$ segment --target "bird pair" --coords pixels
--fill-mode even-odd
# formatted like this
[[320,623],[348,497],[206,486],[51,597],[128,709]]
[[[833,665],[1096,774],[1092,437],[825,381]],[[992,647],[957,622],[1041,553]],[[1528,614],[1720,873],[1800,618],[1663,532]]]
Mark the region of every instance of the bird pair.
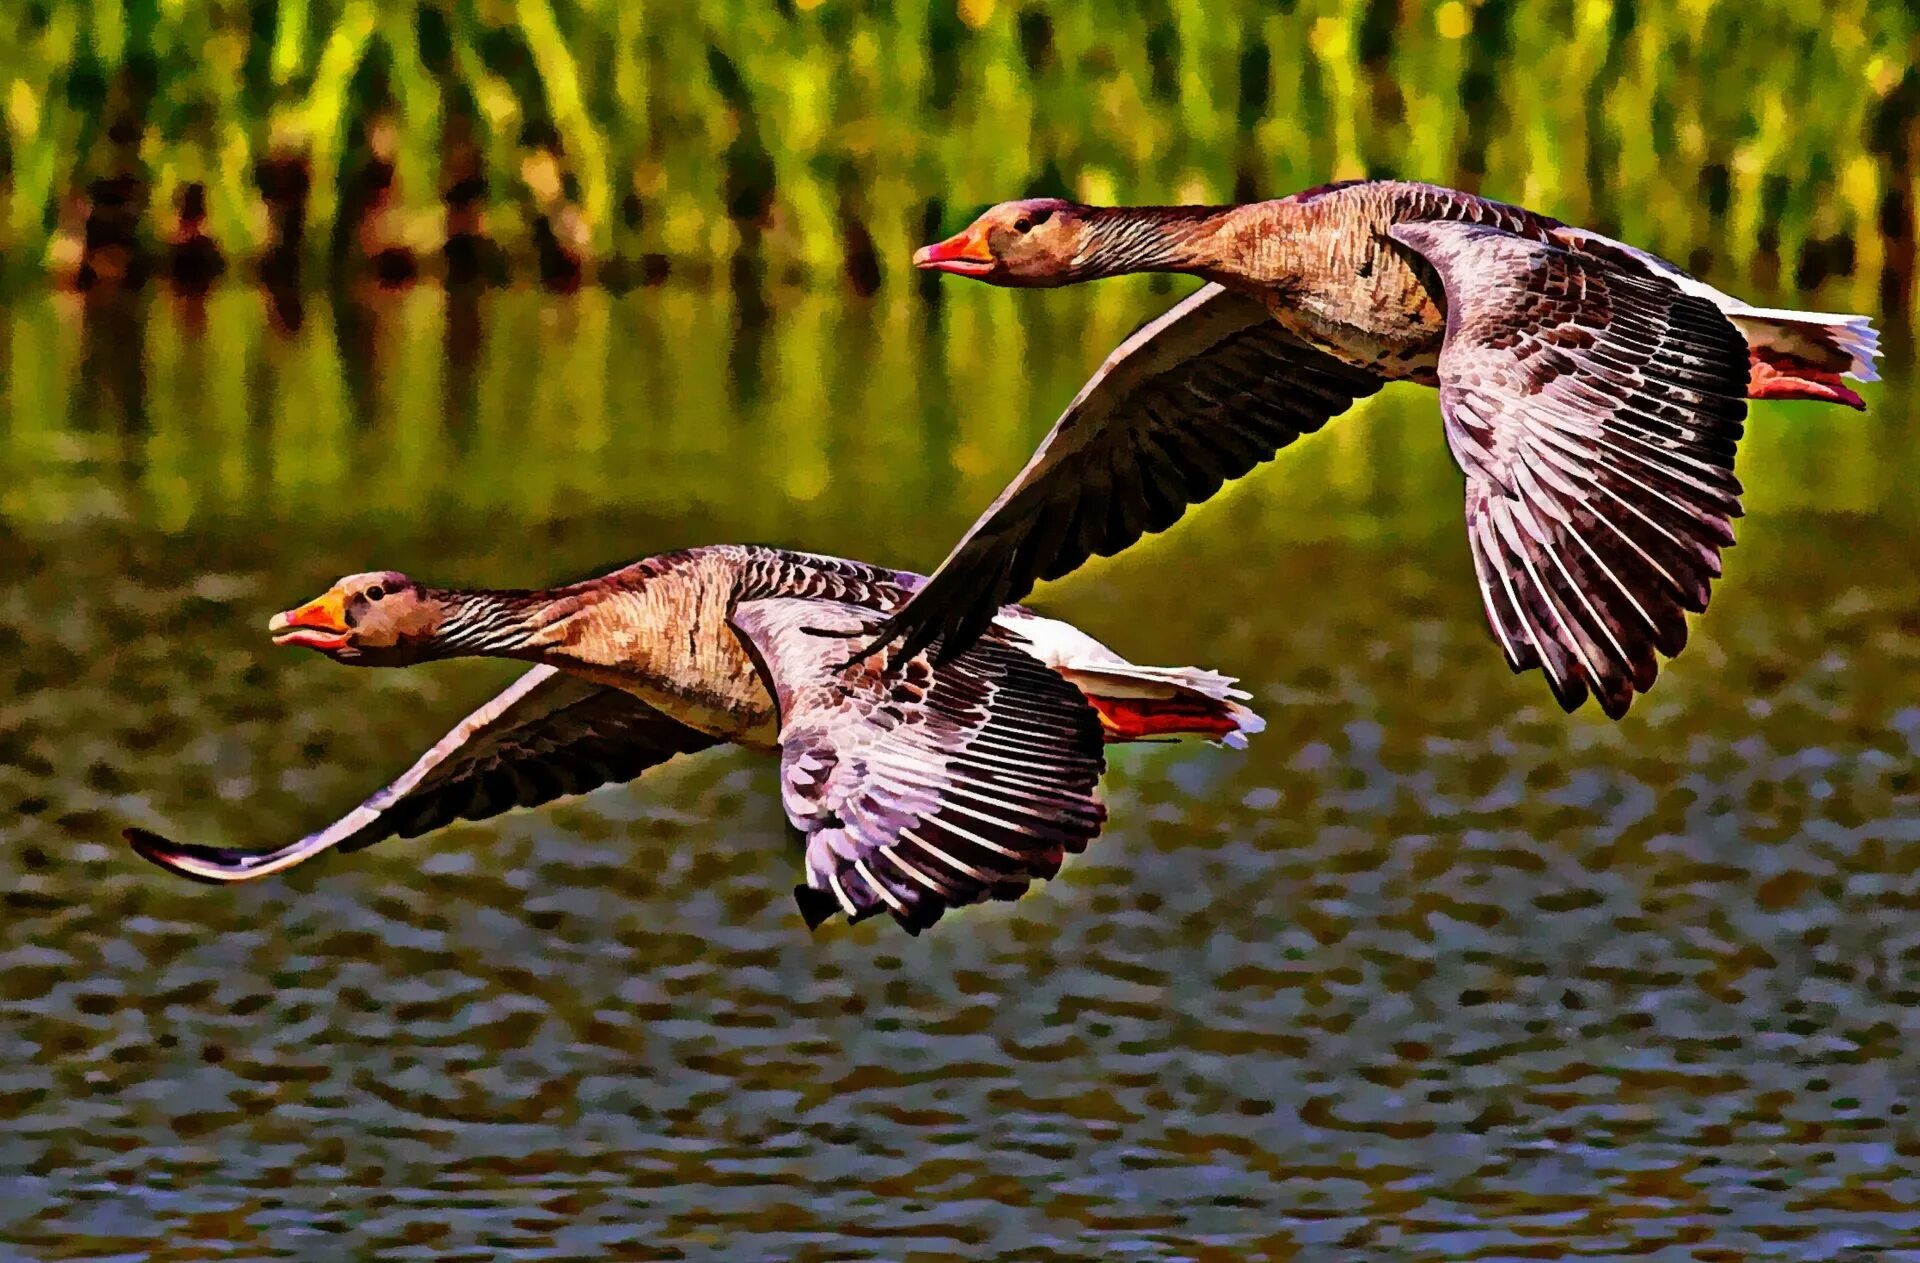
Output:
[[1527,210],[1427,184],[1358,180],[1240,207],[1094,208],[1046,198],[1004,203],[914,258],[915,266],[1010,286],[1052,286],[1141,271],[1189,273],[1206,284],[1126,340],[1081,389],[1026,466],[929,578],[838,559],[746,546],[717,546],[652,558],[581,584],[540,592],[439,590],[392,572],[353,576],[270,624],[277,641],[369,667],[481,654],[536,664],[434,746],[403,775],[332,826],[272,851],[180,845],[139,829],[127,835],[145,857],[186,876],[223,883],[271,874],[333,847],[348,850],[630,779],[670,757],[727,742],[780,753],[782,806],[806,842],[805,879],[795,892],[807,923],[887,913],[915,933],[955,905],[1016,896],[1099,833],[1105,811],[1094,796],[1106,743],[1189,734],[1237,745],[1262,726],[1230,679],[1202,669],[1139,667],[1072,627],[1014,605],[1037,583],[1129,546],[1392,380],[1437,387],[1449,448],[1465,476],[1467,538],[1489,623],[1512,670],[1538,669],[1569,712],[1591,695],[1616,719],[1687,639],[1686,613],[1703,611],[1741,508],[1734,462],[1749,399],[1807,399],[1865,407],[1846,379],[1873,381],[1877,336],[1865,317],[1751,307],[1644,251]]

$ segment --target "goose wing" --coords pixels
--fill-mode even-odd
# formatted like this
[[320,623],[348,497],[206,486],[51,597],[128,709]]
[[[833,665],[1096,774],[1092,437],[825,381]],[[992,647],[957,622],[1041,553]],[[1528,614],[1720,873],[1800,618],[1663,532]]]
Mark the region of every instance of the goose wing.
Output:
[[1394,226],[1389,234],[1431,264],[1445,290],[1448,325],[1437,369],[1448,443],[1463,470],[1469,542],[1489,621],[1512,669],[1542,668],[1559,703],[1571,712],[1591,693],[1615,719],[1654,682],[1658,653],[1672,657],[1687,641],[1686,613],[1703,611],[1742,506],[1733,462],[1746,411],[1748,352],[1743,337],[1707,297],[1683,291],[1670,274],[1630,271],[1598,255],[1570,250],[1478,225],[1421,221]]
[[398,778],[328,827],[275,850],[251,850],[177,843],[143,829],[127,829],[124,836],[142,856],[170,871],[197,880],[220,883],[250,880],[288,868],[328,849],[357,850],[393,836],[413,837],[459,819],[478,820],[633,778],[676,755],[709,748],[718,740],[678,722],[633,696],[541,665],[533,668],[454,727]]
[[853,920],[886,911],[913,934],[936,921],[946,909],[989,899],[1016,899],[1034,877],[1052,877],[1068,852],[1079,853],[1101,828],[1106,812],[1092,794],[1105,765],[1099,718],[1077,689],[997,630],[946,662],[882,651],[850,666],[844,661],[846,636],[874,634],[881,615],[859,607],[823,600],[772,598],[740,602],[731,621],[774,691],[779,707],[783,807],[806,843],[806,883],[794,892],[810,927],[840,911]]
[[1189,505],[1198,503],[1380,387],[1382,380],[1315,349],[1281,327],[1259,301],[1210,283],[1126,339],[1082,388],[1024,468],[964,536],[921,590],[883,623],[872,646],[899,639],[908,658],[940,640],[942,655],[961,653],[987,628],[1001,605],[1019,601],[1040,580],[1065,576],[1093,555],[1107,556],[1175,523]]

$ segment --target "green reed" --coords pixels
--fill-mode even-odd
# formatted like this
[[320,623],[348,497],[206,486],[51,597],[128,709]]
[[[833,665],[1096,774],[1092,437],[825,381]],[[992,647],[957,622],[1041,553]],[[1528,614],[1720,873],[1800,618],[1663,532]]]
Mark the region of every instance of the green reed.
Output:
[[149,190],[137,231],[151,247],[170,236],[182,187],[206,189],[206,231],[232,259],[269,247],[274,219],[256,174],[262,160],[293,157],[311,173],[303,248],[334,261],[368,214],[360,174],[375,159],[395,174],[378,208],[380,238],[430,255],[443,238],[445,188],[469,165],[483,174],[485,230],[515,258],[528,253],[539,224],[586,261],[649,256],[712,265],[747,245],[777,271],[829,276],[865,254],[896,277],[911,246],[985,202],[1038,189],[1100,200],[1227,200],[1367,173],[1453,181],[1608,227],[1688,261],[1690,252],[1811,287],[1829,275],[1870,280],[1901,263],[1899,207],[1911,215],[1920,111],[1920,19],[1899,0],[1686,0],[1666,6],[1614,0],[1295,0],[1109,0],[1088,4],[906,0],[256,0],[41,0],[0,26],[0,242],[16,272],[71,265],[90,181],[132,172]]

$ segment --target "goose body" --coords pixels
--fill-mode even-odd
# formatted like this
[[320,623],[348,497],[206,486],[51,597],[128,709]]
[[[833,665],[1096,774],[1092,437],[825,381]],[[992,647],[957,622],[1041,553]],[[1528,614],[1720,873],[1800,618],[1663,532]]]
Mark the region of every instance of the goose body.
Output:
[[1122,343],[1081,390],[1031,459],[873,643],[960,652],[1004,604],[1093,557],[1119,551],[1392,381],[1437,387],[1449,449],[1465,477],[1467,536],[1489,623],[1513,671],[1540,668],[1568,711],[1592,695],[1617,719],[1686,640],[1685,614],[1703,612],[1742,505],[1733,466],[1749,399],[1794,398],[1865,407],[1846,379],[1873,381],[1878,337],[1866,317],[1752,307],[1645,251],[1526,209],[1438,186],[1396,181],[1351,181],[1268,202],[1229,207],[1085,207],[1048,198],[1001,204],[955,237],[920,250],[916,265],[1009,286],[1053,286],[1148,270],[1195,275],[1208,283]]
[[806,880],[795,893],[810,926],[838,912],[854,920],[885,912],[916,933],[954,905],[1016,896],[1099,833],[1106,811],[1093,795],[1108,742],[1192,733],[1235,746],[1263,726],[1226,678],[1201,669],[1138,667],[1071,626],[1008,606],[974,645],[936,665],[925,655],[880,655],[850,665],[846,649],[925,582],[920,576],[831,557],[726,544],[654,557],[588,581],[543,591],[435,590],[393,571],[354,575],[269,624],[278,644],[311,648],[350,665],[397,666],[456,656],[510,657],[535,664],[506,690],[463,720],[398,778],[335,823],[284,846],[259,851],[177,843],[141,829],[126,834],[139,853],[172,872],[208,882],[244,881],[277,872],[331,849],[351,850],[634,778],[670,758],[729,743],[781,756],[783,808],[807,843]]

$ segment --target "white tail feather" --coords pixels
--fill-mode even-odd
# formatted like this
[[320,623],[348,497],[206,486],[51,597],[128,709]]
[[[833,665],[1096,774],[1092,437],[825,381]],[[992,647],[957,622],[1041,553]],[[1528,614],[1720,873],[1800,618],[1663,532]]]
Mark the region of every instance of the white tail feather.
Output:
[[1235,687],[1236,679],[1209,670],[1192,667],[1160,667],[1103,659],[1059,664],[1054,668],[1083,692],[1105,698],[1170,698],[1182,695],[1214,704],[1221,715],[1235,724],[1235,729],[1218,737],[1219,743],[1235,749],[1245,749],[1247,736],[1263,731],[1266,726],[1264,719],[1235,699],[1250,699],[1251,694]]
[[1235,699],[1250,699],[1251,695],[1235,687],[1236,679],[1202,668],[1145,666],[1130,662],[1073,625],[1036,615],[1015,606],[1002,610],[997,625],[1024,641],[1029,651],[1089,695],[1115,699],[1169,699],[1183,695],[1214,704],[1237,728],[1218,739],[1232,748],[1245,748],[1246,736],[1264,730],[1265,720]]
[[1202,668],[1145,666],[1122,661],[1068,661],[1055,668],[1075,681],[1099,682],[1103,696],[1169,697],[1182,693],[1193,694],[1211,700],[1246,699],[1252,695],[1235,687],[1236,679]]
[[1833,364],[1833,368],[1861,381],[1877,381],[1879,377],[1873,362],[1880,353],[1879,336],[1869,317],[1855,314],[1805,312],[1786,309],[1748,307],[1743,304],[1725,311],[1751,345],[1807,358],[1824,367],[1823,358],[1843,356],[1849,361],[1844,369]]

